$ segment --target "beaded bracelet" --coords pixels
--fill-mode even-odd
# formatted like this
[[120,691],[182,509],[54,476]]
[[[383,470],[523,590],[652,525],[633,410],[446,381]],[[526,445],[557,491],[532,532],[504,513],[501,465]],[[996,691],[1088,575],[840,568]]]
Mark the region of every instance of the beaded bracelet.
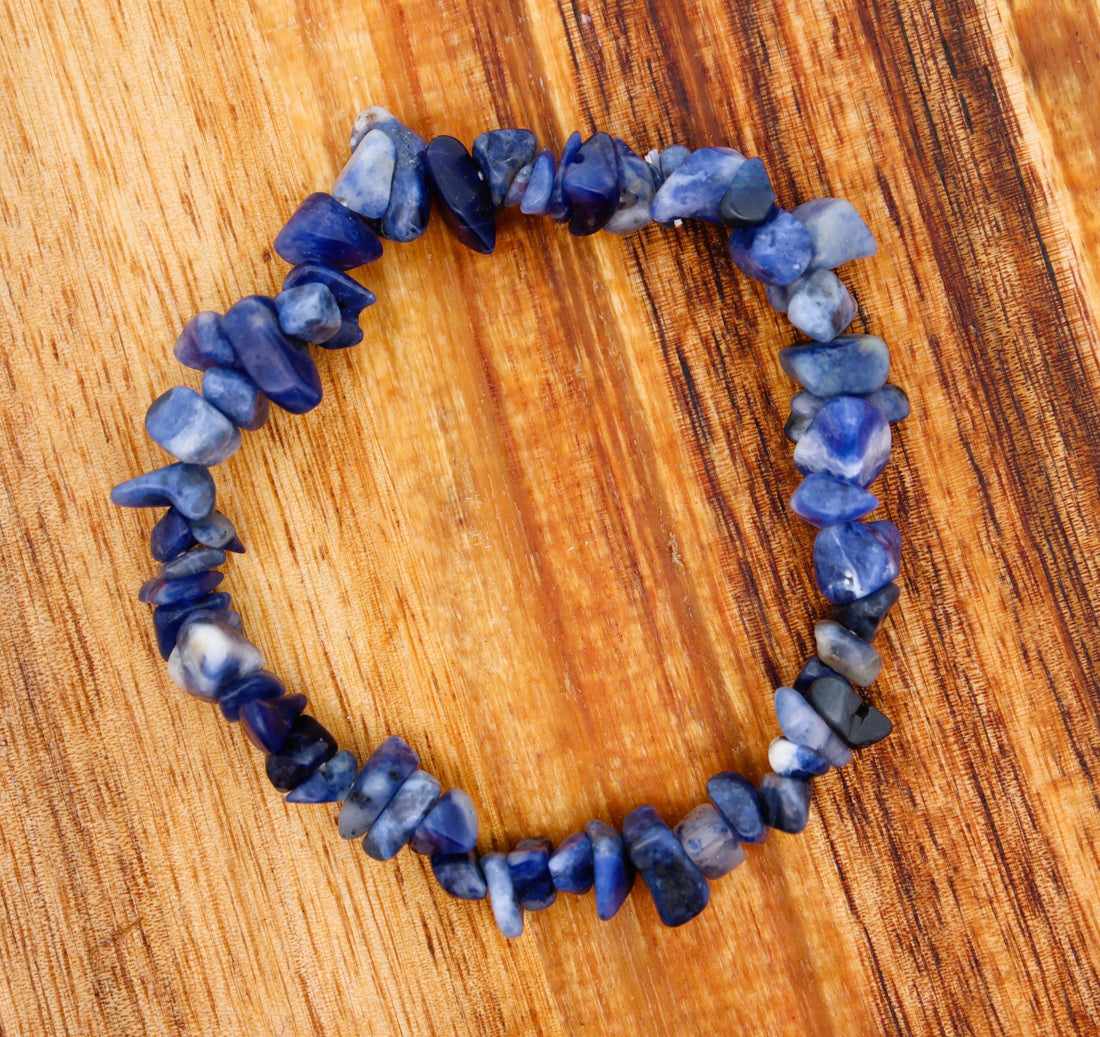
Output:
[[[168,507],[151,532],[151,551],[160,573],[141,587],[138,599],[151,605],[158,646],[173,680],[187,692],[218,705],[266,755],[266,774],[289,803],[339,803],[338,832],[383,861],[406,845],[427,856],[440,887],[459,899],[490,899],[496,922],[508,938],[523,933],[523,912],[549,907],[560,893],[594,893],[598,918],[613,918],[640,872],[665,926],[683,925],[707,906],[710,880],[726,875],[746,859],[743,844],[763,843],[771,829],[799,833],[807,822],[812,780],[891,732],[891,722],[852,689],[873,682],[883,661],[871,643],[899,594],[900,535],[892,521],[860,521],[880,503],[867,489],[888,463],[892,423],[909,415],[906,393],[887,382],[889,350],[879,337],[842,333],[856,315],[856,303],[832,269],[877,251],[872,234],[849,202],[830,197],[780,209],[762,162],[726,147],[670,147],[641,156],[605,133],[570,135],[559,158],[527,129],[497,129],[478,136],[470,152],[454,137],[421,138],[382,108],[372,107],[355,120],[351,156],[329,193],[310,194],[280,231],[273,247],[292,267],[277,297],[244,297],[222,314],[203,312],[187,323],[173,350],[182,364],[202,371],[201,393],[177,385],[152,402],[144,423],[151,438],[178,461],[114,486],[112,501],[126,507]],[[780,350],[782,368],[800,384],[785,428],[802,481],[790,500],[793,512],[819,529],[814,544],[814,576],[834,615],[815,624],[816,654],[773,700],[781,736],[770,743],[768,772],[756,786],[736,772],[717,773],[706,782],[709,798],[670,829],[648,804],[630,812],[619,830],[596,819],[554,848],[546,838],[523,839],[511,853],[477,853],[477,810],[462,789],[443,790],[405,741],[390,736],[360,765],[306,709],[307,699],[264,668],[264,655],[243,634],[229,594],[217,591],[228,552],[245,551],[231,521],[215,508],[215,486],[208,469],[234,454],[245,431],[264,425],[270,401],[290,413],[305,413],[321,402],[321,383],[307,343],[338,350],[361,342],[360,314],[376,297],[344,272],[380,258],[380,237],[406,243],[425,232],[432,199],[459,242],[486,255],[495,249],[495,212],[504,205],[567,224],[575,235],[634,232],[652,221],[671,227],[688,218],[726,226],[733,264],[766,287],[768,301],[812,341]]]

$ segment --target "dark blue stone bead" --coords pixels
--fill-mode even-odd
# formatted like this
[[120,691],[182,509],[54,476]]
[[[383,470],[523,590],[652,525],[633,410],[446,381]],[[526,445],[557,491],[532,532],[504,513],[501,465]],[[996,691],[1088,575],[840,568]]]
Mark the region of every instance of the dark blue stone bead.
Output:
[[323,764],[336,754],[337,746],[335,738],[313,716],[301,715],[294,721],[289,735],[278,753],[267,756],[265,767],[268,778],[278,791],[289,792],[305,782]]
[[769,745],[768,759],[773,771],[781,776],[807,779],[819,776],[827,772],[831,766],[828,760],[815,750],[781,737],[773,740]]
[[307,697],[302,694],[291,694],[268,699],[257,698],[242,704],[238,713],[242,727],[252,744],[266,754],[276,754],[285,743],[294,722],[307,706]]
[[238,366],[233,347],[221,330],[221,315],[210,311],[204,311],[191,318],[184,327],[174,346],[174,355],[179,362],[191,369],[204,370],[214,366],[234,367]]
[[478,855],[472,850],[467,853],[461,854],[436,853],[431,856],[430,861],[432,871],[440,887],[450,895],[462,900],[483,900],[488,894],[488,887],[478,862]]
[[326,286],[318,282],[309,282],[281,292],[274,299],[280,326],[287,335],[315,343],[324,343],[339,331],[342,325],[342,319],[336,299]]
[[507,207],[514,207],[520,205],[526,192],[535,164],[531,162],[522,167],[516,174],[504,198],[503,205]]
[[889,460],[892,438],[889,424],[879,409],[856,397],[840,396],[832,399],[821,409],[795,447],[793,459],[798,470],[805,475],[817,472],[864,487],[870,485],[884,469]]
[[817,751],[834,766],[841,767],[851,762],[851,754],[848,750],[799,692],[792,688],[781,687],[775,692],[774,703],[777,720],[782,733],[791,741]]
[[372,858],[382,861],[391,859],[408,843],[413,833],[439,798],[441,786],[437,779],[423,770],[417,770],[406,779],[372,825],[362,842],[363,849]]
[[598,820],[593,820],[586,825],[585,832],[591,844],[593,861],[593,874],[597,915],[600,920],[609,921],[619,910],[633,887],[635,879],[635,870],[627,856],[623,838],[616,829]]
[[112,487],[111,502],[124,507],[154,507],[170,505],[188,519],[203,519],[213,511],[215,500],[215,484],[206,467],[179,462],[143,474]]
[[519,170],[533,161],[537,148],[537,137],[531,130],[503,128],[482,133],[473,142],[472,153],[483,172],[489,187],[493,207],[498,208],[502,205],[508,190]]
[[558,892],[577,894],[586,894],[594,885],[594,863],[592,843],[584,832],[578,832],[570,835],[560,844],[550,857],[548,865],[554,885]]
[[183,462],[207,466],[215,465],[225,460],[240,448],[241,434],[229,419],[194,390],[184,386],[176,386],[163,393],[148,408],[145,419],[145,429],[151,439],[169,453]]
[[547,206],[547,215],[557,223],[568,223],[571,217],[571,207],[564,190],[564,177],[566,169],[574,160],[582,145],[582,139],[579,132],[574,131],[567,139],[561,154]]
[[512,879],[508,860],[506,855],[498,853],[489,853],[480,858],[481,869],[487,884],[490,901],[496,923],[503,935],[509,938],[516,938],[523,934],[523,912]]
[[285,335],[279,325],[277,312],[271,299],[259,296],[248,296],[235,303],[223,316],[223,328],[232,343],[244,369],[260,389],[277,405],[291,413],[305,413],[318,405],[322,398],[322,388],[317,369],[304,344]]
[[242,371],[218,366],[207,369],[202,377],[202,392],[205,399],[220,411],[237,427],[247,430],[257,430],[265,424],[269,415],[269,401],[251,378]]
[[342,802],[354,781],[359,769],[355,753],[345,749],[338,752],[329,760],[323,764],[304,782],[288,793],[284,798],[284,802],[313,804]]
[[878,507],[879,500],[867,490],[853,483],[840,480],[820,472],[807,475],[791,497],[790,504],[792,512],[818,528],[859,519]]
[[719,216],[722,223],[729,228],[758,223],[766,218],[776,200],[776,196],[763,162],[758,157],[746,160],[736,171],[719,205]]
[[807,822],[811,790],[810,781],[768,773],[762,779],[760,785],[760,798],[765,818],[770,827],[791,834],[797,834],[804,830]]
[[652,209],[653,219],[663,223],[689,218],[714,223],[721,223],[720,209],[722,201],[737,172],[746,162],[745,157],[735,150],[725,147],[703,147],[690,154],[664,181],[654,197]]
[[178,510],[173,507],[167,510],[156,523],[150,533],[150,549],[153,559],[162,562],[167,562],[182,554],[195,544],[188,521]]
[[881,410],[888,422],[892,423],[903,420],[909,416],[911,408],[909,399],[906,393],[896,385],[887,384],[862,397],[867,401]]
[[355,268],[378,259],[382,253],[382,246],[375,232],[363,217],[336,201],[331,195],[319,192],[308,195],[275,238],[274,249],[284,260],[293,265],[312,262],[343,270]]
[[657,157],[657,166],[659,170],[662,184],[682,166],[692,154],[691,150],[684,145],[674,144],[660,151]]
[[729,251],[734,264],[747,275],[767,285],[786,285],[798,278],[808,267],[812,251],[810,237],[804,226],[788,212],[774,205],[768,215],[761,223],[735,228],[730,232]]
[[232,722],[239,721],[241,707],[250,701],[273,699],[284,695],[287,689],[283,680],[271,672],[260,669],[235,681],[221,690],[218,696],[218,704],[225,718]]
[[376,302],[376,296],[348,275],[320,264],[307,263],[296,267],[287,274],[282,286],[284,291],[309,283],[318,283],[327,288],[335,298],[340,311],[342,322],[340,330],[330,338],[318,345],[326,349],[341,349],[356,345],[362,341],[363,335],[359,322],[361,310]]
[[577,236],[589,235],[603,228],[617,211],[619,193],[619,174],[617,153],[613,139],[607,133],[596,133],[580,146],[567,167],[563,167],[563,194],[571,211],[569,226],[570,232]]
[[726,771],[712,776],[707,783],[707,792],[716,808],[731,828],[739,842],[753,844],[763,843],[768,838],[768,830],[763,821],[756,788],[749,780],[736,772]]
[[846,604],[868,596],[896,579],[900,571],[900,535],[892,522],[847,522],[823,528],[815,537],[814,550],[815,579],[821,592],[832,604]]
[[813,251],[811,263],[813,268],[834,269],[851,260],[873,256],[877,251],[877,244],[873,235],[860,215],[847,200],[834,198],[821,198],[801,204],[793,210],[793,215],[806,227],[812,241]]
[[209,570],[174,579],[158,577],[143,584],[139,591],[138,598],[144,603],[156,605],[176,605],[209,595],[224,580],[224,574],[217,571]]
[[780,350],[779,356],[781,365],[786,373],[814,395],[825,397],[871,393],[883,386],[889,373],[890,360],[888,347],[882,339],[872,335],[847,334],[839,335],[831,341],[799,344]]
[[164,579],[172,580],[206,571],[225,564],[227,556],[225,551],[219,548],[199,547],[194,550],[184,553],[161,565],[159,569],[159,576]]
[[215,593],[204,598],[188,601],[178,605],[165,605],[155,608],[153,614],[154,628],[160,653],[166,661],[169,657],[176,644],[179,632],[189,617],[199,612],[219,613],[228,610],[231,603],[231,596],[227,593]]
[[833,618],[864,640],[870,643],[877,636],[886,617],[900,596],[900,590],[895,583],[889,583],[869,595],[846,604],[833,605]]
[[338,821],[338,829],[342,838],[349,839],[363,837],[403,783],[419,767],[419,758],[416,752],[397,736],[391,736],[385,740],[365,762],[342,807]]
[[467,793],[457,788],[452,788],[443,794],[415,830],[409,843],[415,852],[423,854],[464,854],[475,846],[479,828],[478,817],[474,803]]
[[214,510],[208,517],[188,523],[193,540],[205,546],[220,548],[232,553],[245,553],[245,549],[238,537],[231,521],[221,512]]
[[354,146],[352,155],[334,183],[332,193],[337,201],[363,216],[372,219],[379,219],[384,216],[390,202],[396,158],[396,148],[393,139],[380,129],[370,129],[364,133]]
[[833,677],[842,679],[839,674],[826,665],[816,656],[816,655],[809,658],[793,683],[795,689],[805,694],[809,691],[814,681],[823,677]]
[[430,216],[431,195],[426,180],[423,157],[427,142],[398,120],[389,112],[378,105],[361,113],[356,122],[356,144],[372,129],[381,129],[394,144],[395,152],[393,173],[388,203],[384,214],[378,222],[378,230],[383,238],[399,242],[409,242],[421,236],[427,228]]
[[491,254],[495,247],[494,207],[490,189],[477,162],[467,151],[463,144],[454,137],[438,136],[430,142],[424,154],[424,165],[427,179],[437,201],[445,223],[458,241],[472,250],[482,254]]
[[520,204],[521,212],[527,215],[546,215],[555,179],[556,159],[551,149],[542,149],[536,157],[528,185]]
[[614,142],[618,161],[618,198],[615,213],[603,229],[611,233],[628,234],[645,226],[652,221],[652,202],[656,190],[653,168],[623,141],[616,138]]
[[709,884],[697,866],[693,863],[672,831],[659,817],[651,806],[641,806],[630,813],[623,822],[623,835],[629,858],[648,886],[662,923],[670,927],[682,925],[698,915],[708,905],[710,893]]
[[863,748],[880,740],[890,734],[893,728],[891,721],[876,708],[867,704],[843,678],[822,678],[814,682],[809,691],[808,700],[814,709],[845,744],[852,748]]
[[538,911],[550,906],[556,901],[556,893],[548,866],[549,857],[552,846],[550,840],[541,838],[523,839],[506,857],[515,894],[522,908],[527,911]]

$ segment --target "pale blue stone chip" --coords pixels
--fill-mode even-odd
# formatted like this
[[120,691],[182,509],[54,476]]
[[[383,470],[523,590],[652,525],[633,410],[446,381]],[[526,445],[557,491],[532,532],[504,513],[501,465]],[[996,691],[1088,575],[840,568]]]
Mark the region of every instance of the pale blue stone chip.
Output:
[[207,466],[217,465],[231,456],[241,445],[241,433],[224,414],[193,389],[177,385],[161,395],[149,406],[145,419],[145,429],[151,439],[173,456],[185,463]]

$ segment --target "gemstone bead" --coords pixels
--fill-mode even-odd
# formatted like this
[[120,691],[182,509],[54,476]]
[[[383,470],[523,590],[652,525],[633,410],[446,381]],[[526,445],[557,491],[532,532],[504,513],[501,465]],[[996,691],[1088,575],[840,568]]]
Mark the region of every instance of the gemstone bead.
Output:
[[873,256],[877,251],[877,244],[873,235],[860,215],[847,200],[834,198],[821,198],[804,203],[793,209],[793,215],[807,228],[813,247],[811,265],[816,268],[833,269],[851,260]]
[[331,337],[317,344],[323,348],[331,350],[351,347],[362,341],[363,333],[359,325],[361,310],[375,303],[376,296],[345,273],[319,264],[305,263],[293,268],[285,277],[282,286],[284,292],[305,284],[316,283],[325,286],[336,300],[342,319],[341,329]]
[[576,832],[567,837],[550,856],[548,865],[554,885],[558,892],[577,894],[586,894],[594,885],[594,863],[592,843],[584,832]]
[[533,162],[525,165],[517,172],[510,185],[503,201],[504,207],[514,207],[520,205],[525,195],[534,167]]
[[784,425],[784,434],[788,440],[794,443],[798,443],[808,429],[813,419],[803,415],[797,414],[792,411]]
[[749,780],[736,772],[726,771],[712,776],[707,782],[707,794],[740,843],[757,844],[765,842],[768,836],[768,830],[763,820],[756,788]]
[[707,879],[711,880],[721,878],[730,873],[746,859],[745,851],[739,844],[733,831],[715,808],[709,804],[702,804],[694,809],[675,827],[674,832],[689,857]]
[[342,325],[342,318],[335,298],[330,290],[321,282],[309,282],[281,292],[274,299],[280,326],[285,334],[315,343],[323,343],[339,331]]
[[746,162],[745,157],[733,149],[726,147],[703,147],[691,153],[674,171],[667,175],[653,199],[652,216],[655,221],[664,222],[689,218],[719,224],[721,204],[737,172]]
[[166,661],[177,643],[179,632],[190,617],[197,612],[212,613],[224,613],[228,611],[231,603],[231,596],[226,593],[215,593],[201,599],[186,601],[177,605],[165,605],[155,608],[153,614],[154,627],[160,653]]
[[475,805],[469,795],[460,788],[452,788],[443,794],[413,832],[410,844],[415,852],[423,854],[462,854],[474,848],[478,836],[479,824]]
[[431,855],[430,862],[433,874],[441,888],[450,895],[459,899],[476,901],[484,899],[488,894],[488,887],[479,864],[476,852],[472,850],[463,854],[453,854],[437,853]]
[[528,129],[502,128],[481,133],[473,142],[472,154],[483,172],[489,187],[493,208],[500,208],[504,203],[506,195],[518,172],[533,161],[537,148],[537,136]]
[[522,909],[513,883],[507,857],[499,853],[490,853],[481,857],[480,864],[487,887],[494,918],[502,934],[509,938],[516,938],[522,935],[524,926]]
[[439,781],[432,775],[422,770],[415,770],[401,785],[371,826],[362,843],[364,851],[374,859],[382,861],[391,859],[407,844],[418,826],[439,798],[441,789]]
[[660,173],[662,184],[677,171],[692,154],[691,150],[684,145],[674,144],[662,149],[657,156],[657,166]]
[[239,720],[240,710],[245,703],[252,701],[276,698],[285,694],[286,686],[282,679],[273,673],[260,669],[241,677],[225,687],[218,694],[218,703],[223,715],[228,721],[235,722]]
[[826,343],[835,339],[854,319],[857,313],[857,306],[848,289],[832,271],[817,269],[803,275],[790,286],[787,309],[788,318],[796,328],[817,342]]
[[144,473],[113,487],[109,497],[115,505],[126,507],[154,507],[170,505],[188,519],[201,519],[210,514],[215,503],[215,485],[206,467],[180,462]]
[[307,779],[284,796],[284,802],[313,804],[342,802],[348,792],[358,773],[358,763],[354,753],[347,749],[338,751],[331,759],[324,763]]
[[269,417],[269,401],[252,379],[242,371],[226,367],[216,366],[206,369],[202,379],[202,392],[205,399],[220,411],[238,428],[253,431],[262,427]]
[[821,473],[811,473],[804,478],[792,496],[790,502],[791,510],[802,519],[819,528],[852,521],[861,518],[879,506],[879,499],[862,487]]
[[876,679],[882,669],[882,659],[879,651],[834,620],[823,620],[815,623],[815,637],[818,656],[830,667],[855,684],[862,686],[868,685]]
[[770,827],[791,834],[797,834],[804,830],[807,822],[811,792],[810,781],[769,773],[762,778],[759,791],[764,816]]
[[424,164],[428,183],[436,198],[445,223],[458,241],[472,250],[482,254],[491,254],[495,247],[494,207],[490,188],[477,162],[467,151],[461,142],[450,136],[437,136],[430,142],[424,154]]
[[546,215],[554,182],[557,165],[554,153],[549,149],[544,148],[536,156],[527,188],[520,203],[520,211],[526,215]]
[[221,548],[229,552],[244,553],[245,549],[238,537],[233,523],[221,512],[214,510],[207,516],[201,519],[190,521],[189,528],[194,541],[205,546]]
[[202,370],[215,366],[237,367],[237,360],[231,344],[221,330],[221,315],[211,311],[204,311],[191,318],[184,327],[173,347],[174,356],[183,365],[193,369]]
[[774,703],[778,723],[783,734],[791,741],[817,751],[832,765],[839,767],[847,765],[851,760],[851,753],[837,737],[799,692],[790,687],[781,687],[775,692]]
[[619,169],[615,142],[608,134],[600,132],[592,135],[577,150],[568,166],[563,166],[563,192],[570,209],[569,231],[576,236],[587,236],[603,228],[617,212],[619,194]]
[[870,642],[877,636],[886,617],[900,596],[900,591],[895,583],[889,583],[865,597],[849,603],[834,605],[832,617],[865,641]]
[[378,237],[364,218],[338,202],[329,194],[317,192],[307,196],[275,238],[274,249],[287,262],[293,265],[308,262],[318,263],[340,270],[356,268],[379,258],[383,252]]
[[826,342],[794,345],[780,350],[779,357],[784,371],[811,393],[824,397],[869,393],[883,386],[888,375],[890,360],[888,347],[882,339],[872,335],[846,334]]
[[797,744],[781,737],[773,740],[769,745],[768,760],[773,772],[781,776],[807,779],[819,776],[827,772],[830,767],[829,761],[818,752],[806,746]]
[[814,567],[817,586],[832,604],[846,604],[866,597],[897,578],[900,570],[900,536],[894,523],[883,521],[867,523],[848,522],[826,527],[816,535],[814,545]]
[[426,141],[403,124],[384,108],[373,106],[357,116],[353,148],[373,129],[380,129],[394,142],[395,158],[388,205],[378,224],[379,233],[384,238],[399,242],[409,242],[421,236],[427,228],[430,216],[431,197],[426,180],[423,158],[427,145]]
[[730,232],[729,251],[734,264],[746,275],[767,285],[787,285],[803,274],[808,267],[812,253],[812,244],[806,228],[788,212],[774,205],[761,223],[735,228]]
[[241,434],[226,417],[194,390],[188,387],[175,386],[160,396],[149,406],[145,419],[145,429],[150,438],[170,454],[186,463],[208,466],[220,463],[237,451],[241,444]]
[[775,193],[763,163],[758,157],[746,160],[736,171],[719,205],[719,219],[728,228],[761,222],[766,218],[776,200]]
[[706,879],[687,854],[677,838],[651,806],[641,806],[630,813],[623,822],[623,835],[629,858],[648,886],[662,923],[671,927],[682,925],[698,915],[709,902],[710,890]]
[[175,507],[170,507],[155,524],[150,534],[150,552],[154,559],[161,562],[169,562],[196,544],[187,520]]
[[879,409],[855,397],[841,396],[832,399],[821,409],[796,445],[793,456],[794,463],[802,474],[821,473],[865,488],[875,480],[885,467],[889,459],[892,440],[890,426]]
[[339,835],[345,839],[360,838],[366,833],[403,783],[419,766],[419,758],[416,752],[397,736],[391,736],[385,740],[365,762],[342,807],[338,821]]
[[228,555],[221,548],[199,547],[194,550],[187,551],[162,564],[159,568],[160,578],[171,580],[192,575],[224,565]]
[[168,662],[168,672],[173,681],[184,690],[197,697],[212,701],[216,700],[220,691],[235,680],[262,667],[264,659],[263,653],[240,633],[225,623],[205,621],[184,624]]
[[303,714],[295,719],[290,732],[279,752],[266,758],[265,769],[269,780],[275,788],[282,792],[289,792],[301,785],[322,765],[336,754],[337,746],[335,738],[315,718]]
[[259,296],[248,296],[235,303],[223,316],[223,329],[231,341],[245,371],[274,404],[291,413],[305,413],[318,405],[322,398],[322,389],[317,369],[304,344],[285,335],[279,324],[276,308],[270,299]]
[[891,733],[893,726],[890,720],[876,708],[865,703],[845,679],[838,677],[817,679],[810,688],[807,697],[811,705],[845,744],[854,749],[863,748],[884,738]]
[[618,164],[618,198],[615,212],[603,229],[614,234],[627,234],[642,228],[651,222],[652,201],[655,193],[654,175],[651,166],[620,139],[614,140]]
[[381,129],[374,128],[365,133],[354,148],[350,157],[334,183],[332,193],[336,201],[362,216],[371,219],[379,219],[384,215],[389,205],[396,161],[396,149],[393,139]]
[[574,160],[582,145],[582,138],[579,132],[574,131],[567,139],[558,163],[547,206],[546,214],[557,223],[568,223],[571,217],[571,206],[565,194],[564,187],[564,177],[566,169]]
[[[908,397],[897,385],[887,384],[868,393],[843,395],[854,395],[876,407],[881,411],[888,422],[894,423],[908,417],[910,412],[910,405]],[[806,390],[801,390],[791,398],[791,411],[813,419],[830,397],[818,396]]]
[[522,839],[513,851],[506,856],[515,895],[524,911],[538,911],[551,906],[557,899],[548,864],[552,844],[547,838]]
[[156,605],[176,605],[204,597],[212,592],[224,580],[224,574],[217,571],[207,570],[174,579],[156,578],[143,584],[139,591],[139,600],[145,603]]
[[836,672],[828,667],[816,656],[812,656],[807,661],[793,683],[794,688],[803,693],[808,693],[814,681],[824,677],[830,677],[842,679]]
[[593,864],[593,876],[597,916],[602,921],[610,920],[618,912],[633,886],[635,878],[635,871],[627,856],[623,838],[616,829],[598,820],[592,820],[586,825],[585,832],[592,848]]
[[294,694],[268,699],[257,698],[243,704],[240,709],[239,716],[242,728],[254,746],[269,755],[279,752],[289,735],[293,723],[307,706],[306,695]]

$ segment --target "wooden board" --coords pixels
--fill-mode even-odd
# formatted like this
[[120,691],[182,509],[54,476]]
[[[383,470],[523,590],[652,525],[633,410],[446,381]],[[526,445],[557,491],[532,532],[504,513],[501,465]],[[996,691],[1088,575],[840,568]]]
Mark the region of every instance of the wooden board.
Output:
[[[541,4],[491,2],[58,4],[11,0],[2,16],[0,190],[0,542],[4,628],[0,666],[0,1034],[1091,1034],[1100,1032],[1097,825],[1098,709],[1098,317],[1100,5],[1033,1]],[[278,287],[284,269],[269,242],[303,195],[332,185],[357,110],[382,103],[424,136],[524,124],[557,148],[571,130],[609,129],[638,147],[729,143],[764,158],[785,206],[826,194],[851,198],[879,236],[880,255],[843,271],[861,306],[855,329],[883,334],[916,415],[900,429],[881,497],[905,535],[903,601],[881,639],[887,667],[872,696],[897,722],[896,736],[818,784],[808,831],[757,847],[691,926],[666,931],[642,889],[610,924],[597,922],[590,898],[565,898],[512,943],[497,935],[487,905],[450,901],[412,853],[380,866],[335,835],[333,809],[284,806],[241,734],[169,682],[135,589],[153,571],[144,544],[152,517],[111,507],[108,486],[165,460],[142,434],[144,408],[169,385],[198,383],[171,358],[171,342],[189,315]],[[644,801],[673,822],[702,800],[705,777],[724,767],[764,774],[774,685],[792,679],[825,609],[812,584],[810,532],[785,510],[796,480],[782,426],[792,389],[775,356],[795,335],[729,262],[723,232],[706,225],[587,239],[506,212],[494,258],[463,251],[439,224],[363,273],[380,302],[364,315],[365,345],[319,358],[327,403],[302,419],[280,413],[218,472],[220,497],[250,547],[227,570],[249,634],[333,733],[362,756],[391,732],[410,739],[434,774],[475,796],[485,852],[536,834],[559,840],[592,816],[615,822]]]

